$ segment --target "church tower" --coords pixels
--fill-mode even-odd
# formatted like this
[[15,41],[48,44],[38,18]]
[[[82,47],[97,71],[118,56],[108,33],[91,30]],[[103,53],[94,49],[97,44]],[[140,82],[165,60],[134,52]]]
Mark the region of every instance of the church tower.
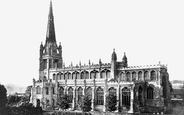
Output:
[[62,55],[62,48],[61,43],[59,43],[59,47],[56,42],[56,38],[54,24],[54,18],[53,14],[52,1],[50,1],[50,5],[48,19],[47,29],[46,36],[46,40],[44,46],[41,42],[40,48],[39,71],[39,79],[42,80],[44,76],[45,77],[48,79],[50,79],[49,72],[50,69],[53,68],[62,68],[62,62],[63,64]]

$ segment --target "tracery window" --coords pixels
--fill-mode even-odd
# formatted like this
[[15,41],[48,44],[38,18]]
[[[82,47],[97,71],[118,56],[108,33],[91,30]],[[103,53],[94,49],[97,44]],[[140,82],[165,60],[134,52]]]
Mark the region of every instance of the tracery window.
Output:
[[130,106],[130,90],[126,87],[122,89],[122,105],[126,106]]
[[90,98],[88,99],[92,99],[92,88],[90,87],[88,87],[86,91],[86,95]]
[[122,72],[120,75],[120,80],[122,81],[126,81],[127,80],[125,74]]
[[96,92],[97,96],[96,104],[99,105],[103,105],[104,103],[104,92],[102,88],[100,87],[99,87]]
[[109,89],[109,95],[116,95],[116,89],[112,87]]
[[72,103],[73,97],[73,88],[71,86],[68,90],[69,103]]
[[40,86],[37,86],[36,89],[36,94],[41,94],[41,90]]
[[153,93],[154,89],[153,88],[149,86],[147,89],[147,99],[153,99]]
[[78,101],[80,101],[82,99],[83,91],[82,87],[79,87],[77,91],[78,93]]
[[61,96],[64,95],[64,88],[62,87],[60,87],[59,92],[60,97]]

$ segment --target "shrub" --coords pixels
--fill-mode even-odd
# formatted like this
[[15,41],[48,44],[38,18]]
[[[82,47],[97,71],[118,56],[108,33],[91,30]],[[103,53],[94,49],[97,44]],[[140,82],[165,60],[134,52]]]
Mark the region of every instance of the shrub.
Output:
[[65,110],[69,108],[69,97],[66,95],[62,95],[64,96],[60,96],[62,97],[60,98],[58,103],[57,103],[62,110]]
[[117,96],[115,95],[108,95],[106,98],[106,110],[112,112],[110,111],[115,111],[117,108],[116,104],[117,106]]
[[91,100],[88,95],[84,95],[86,96],[83,96],[80,103],[80,107],[83,112],[88,112],[92,109],[91,106]]

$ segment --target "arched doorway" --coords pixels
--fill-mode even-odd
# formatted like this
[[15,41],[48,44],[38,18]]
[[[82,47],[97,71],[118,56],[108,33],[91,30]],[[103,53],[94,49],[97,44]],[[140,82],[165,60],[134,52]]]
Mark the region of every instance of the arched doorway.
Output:
[[122,106],[129,108],[130,106],[130,98],[131,100],[130,94],[130,90],[126,87],[122,89]]
[[40,107],[40,101],[41,100],[37,99],[36,107]]

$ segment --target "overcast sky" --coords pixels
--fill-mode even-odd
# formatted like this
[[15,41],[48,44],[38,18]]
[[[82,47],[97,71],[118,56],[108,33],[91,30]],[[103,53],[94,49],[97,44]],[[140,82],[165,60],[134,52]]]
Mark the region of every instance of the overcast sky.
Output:
[[[98,63],[100,57],[103,63],[110,63],[112,52],[114,47],[119,61],[121,61],[125,51],[126,53],[129,66],[149,65],[158,64],[160,62],[168,65],[168,71],[170,76],[170,80],[177,79],[181,80],[184,79],[184,42],[183,44],[184,36],[184,1],[182,0],[135,0],[136,1],[128,0],[53,0],[53,9],[57,44],[60,41],[63,49],[63,59],[66,66],[70,65],[72,61],[74,65],[78,64],[80,60],[82,64],[88,64],[89,59],[94,63]],[[14,84],[24,86],[32,85],[32,78],[38,79],[39,59],[39,47],[41,42],[45,43],[50,0],[2,0],[0,4],[0,34],[1,38],[0,53],[1,53],[0,60],[0,83],[5,84]]]

